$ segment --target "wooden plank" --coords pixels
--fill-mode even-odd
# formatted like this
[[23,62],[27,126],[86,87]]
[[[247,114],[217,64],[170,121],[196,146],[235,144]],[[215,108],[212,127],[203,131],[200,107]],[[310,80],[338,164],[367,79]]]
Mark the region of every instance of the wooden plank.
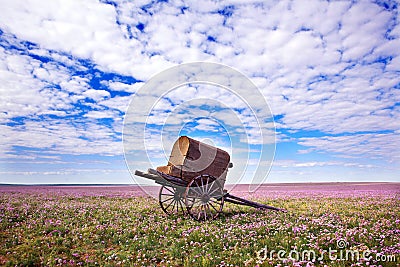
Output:
[[180,178],[188,182],[199,175],[206,174],[211,175],[219,179],[224,183],[226,178],[227,170],[230,166],[230,155],[225,151],[185,136],[182,136],[174,143],[167,166],[161,166],[157,168],[157,170],[166,174]]
[[147,178],[155,181],[159,181],[163,179],[163,178],[158,175],[153,174],[149,173],[141,172],[143,171],[136,170],[135,173],[135,175],[145,178]]
[[204,174],[212,175],[218,179],[222,179],[225,180],[226,175],[226,171],[228,168],[230,160],[230,155],[226,152],[220,149],[187,137],[190,143],[183,166],[182,175],[182,179],[191,179],[199,175]]
[[171,184],[177,186],[187,186],[188,182],[185,182],[187,181],[181,179],[181,178],[166,174],[159,172],[158,171],[153,169],[149,169],[148,172],[156,174],[162,178],[162,182],[165,184]]
[[168,166],[169,165],[165,166],[159,166],[155,169],[158,171],[163,173],[170,174],[171,172],[171,170],[172,166]]
[[182,166],[186,157],[188,150],[189,150],[190,142],[189,138],[182,136],[175,142],[171,151],[171,152],[168,164],[170,166]]

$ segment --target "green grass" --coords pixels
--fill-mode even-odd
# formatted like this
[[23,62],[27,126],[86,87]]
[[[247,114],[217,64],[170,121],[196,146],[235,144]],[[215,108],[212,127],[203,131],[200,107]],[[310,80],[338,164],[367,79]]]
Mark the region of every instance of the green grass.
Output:
[[[321,197],[299,197],[268,200],[259,198],[258,201],[287,209],[288,213],[269,211],[260,211],[250,208],[226,204],[222,216],[215,221],[199,223],[188,218],[174,217],[167,217],[158,206],[158,202],[151,198],[96,197],[82,196],[63,196],[51,194],[5,193],[0,196],[0,263],[6,266],[58,266],[62,265],[103,266],[292,266],[349,266],[357,264],[364,266],[369,265],[398,266],[400,262],[400,219],[399,196],[351,197],[347,198]],[[363,259],[333,260],[326,254],[314,261],[306,259],[278,259],[277,251],[284,249],[286,258],[292,249],[300,253],[312,249],[317,255],[330,249],[338,250],[334,256],[339,257],[348,250],[360,252],[369,251],[371,259],[367,261]],[[396,257],[395,262],[382,261],[382,256],[388,257],[392,255]],[[338,239],[345,241],[346,246],[341,251],[337,246]]]

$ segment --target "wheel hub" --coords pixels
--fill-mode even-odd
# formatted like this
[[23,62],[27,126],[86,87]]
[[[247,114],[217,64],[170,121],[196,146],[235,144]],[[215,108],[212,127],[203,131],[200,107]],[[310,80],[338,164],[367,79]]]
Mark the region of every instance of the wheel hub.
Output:
[[209,202],[210,198],[211,197],[207,194],[203,194],[205,195],[202,195],[201,200],[204,204],[207,204]]
[[180,201],[181,199],[181,195],[179,194],[175,194],[174,197],[175,202],[176,201]]

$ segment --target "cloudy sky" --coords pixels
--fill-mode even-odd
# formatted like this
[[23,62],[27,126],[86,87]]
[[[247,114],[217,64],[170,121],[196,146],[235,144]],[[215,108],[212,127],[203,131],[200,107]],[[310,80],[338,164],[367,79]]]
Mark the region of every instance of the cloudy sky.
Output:
[[[270,108],[276,125],[276,154],[267,182],[374,181],[400,181],[400,17],[397,1],[188,1],[156,1],[28,0],[0,1],[0,183],[134,183],[125,164],[122,140],[123,122],[128,105],[150,78],[162,71],[182,63],[203,61],[225,64],[243,73],[259,88]],[[198,112],[182,125],[175,125],[175,132],[204,138],[230,150],[225,128],[236,123],[226,118],[240,118],[243,128],[233,127],[229,130],[239,137],[244,131],[250,140],[257,134],[241,98],[222,88],[196,84],[177,88],[156,101],[149,117],[148,137],[161,124],[155,120],[173,111],[188,114],[197,106]],[[150,161],[157,157],[157,146],[148,141]],[[240,147],[236,152],[230,148],[235,164],[241,165]],[[251,161],[259,149],[257,142],[250,141]],[[224,104],[224,108],[213,106],[212,99]],[[208,112],[212,106],[215,113]]]

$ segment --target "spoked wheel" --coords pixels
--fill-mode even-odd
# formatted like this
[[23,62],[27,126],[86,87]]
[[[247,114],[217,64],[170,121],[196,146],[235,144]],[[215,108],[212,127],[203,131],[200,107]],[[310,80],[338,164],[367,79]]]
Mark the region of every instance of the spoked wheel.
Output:
[[193,179],[188,185],[186,189],[185,196],[185,201],[188,213],[193,218],[198,221],[203,221],[215,219],[221,212],[223,207],[224,201],[224,197],[223,187],[219,181],[215,177],[207,175],[202,175]]
[[159,203],[162,209],[166,214],[171,215],[173,214],[178,215],[182,215],[186,214],[186,208],[183,195],[185,192],[185,188],[183,187],[174,186],[170,185],[163,185],[160,190],[159,193]]

